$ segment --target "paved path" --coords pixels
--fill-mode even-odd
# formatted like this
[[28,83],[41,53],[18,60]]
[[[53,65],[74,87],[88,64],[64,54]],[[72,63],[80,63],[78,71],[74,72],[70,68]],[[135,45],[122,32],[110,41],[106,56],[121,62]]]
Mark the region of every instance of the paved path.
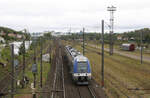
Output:
[[[140,60],[142,58],[139,56],[128,53],[124,53],[120,51],[114,49],[114,53],[124,56],[129,57],[133,59],[135,59]],[[150,57],[146,56],[143,56],[143,61],[150,62]],[[92,44],[87,44],[90,46],[96,48],[101,49],[101,48],[97,46]],[[110,50],[107,48],[103,49],[108,52]]]

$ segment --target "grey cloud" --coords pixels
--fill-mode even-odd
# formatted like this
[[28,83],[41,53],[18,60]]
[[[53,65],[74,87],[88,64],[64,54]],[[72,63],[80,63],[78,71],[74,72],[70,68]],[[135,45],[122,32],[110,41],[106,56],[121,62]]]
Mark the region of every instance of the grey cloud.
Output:
[[149,21],[150,14],[148,13],[150,9],[150,5],[149,7],[150,1],[148,0],[96,0],[12,0],[1,0],[0,3],[0,25],[4,26],[8,26],[18,30],[20,29],[27,28],[31,31],[44,31],[50,29],[64,30],[66,31],[71,25],[73,30],[79,30],[83,28],[81,27],[85,27],[89,30],[95,30],[100,31],[100,25],[101,19],[103,19],[107,22],[109,23],[109,12],[107,11],[107,7],[113,4],[113,5],[117,7],[117,10],[114,15],[115,15],[115,25],[116,31],[123,31],[128,30],[145,27],[149,27],[150,19]]

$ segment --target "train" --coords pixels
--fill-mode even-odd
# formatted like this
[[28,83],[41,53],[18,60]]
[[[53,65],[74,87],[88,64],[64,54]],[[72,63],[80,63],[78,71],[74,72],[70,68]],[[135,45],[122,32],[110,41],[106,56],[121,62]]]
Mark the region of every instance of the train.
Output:
[[92,76],[91,73],[91,68],[90,63],[87,57],[83,56],[80,52],[70,46],[65,46],[65,53],[67,58],[70,74],[71,72],[72,80],[73,80],[75,84],[80,85],[86,85],[90,84],[91,76]]
[[135,50],[135,46],[136,45],[132,44],[128,43],[130,44],[122,44],[121,46],[122,50],[129,51],[134,51]]

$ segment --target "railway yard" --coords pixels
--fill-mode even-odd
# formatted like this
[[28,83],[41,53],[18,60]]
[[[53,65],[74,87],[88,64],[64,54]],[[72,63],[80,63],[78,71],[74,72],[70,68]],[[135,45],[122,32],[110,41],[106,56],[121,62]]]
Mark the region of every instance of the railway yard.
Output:
[[[105,98],[106,96],[105,92],[104,91],[98,83],[97,84],[95,80],[91,80],[89,85],[77,85],[73,82],[68,66],[67,60],[64,55],[65,54],[64,50],[64,46],[61,41],[56,41],[55,39],[53,46],[46,44],[50,44],[48,42],[44,45],[45,49],[45,53],[49,53],[50,51],[50,46],[53,47],[53,55],[50,68],[46,76],[48,77],[44,77],[45,81],[44,79],[43,87],[41,89],[40,87],[40,83],[38,82],[36,84],[36,89],[33,91],[36,93],[36,97],[41,98]],[[27,67],[26,68],[26,74],[29,78],[30,80],[29,84],[26,85],[25,88],[21,89],[20,88],[18,89],[15,88],[14,93],[14,98],[32,98],[32,88],[31,90],[30,85],[33,81],[33,80],[30,75],[29,77],[29,72],[31,69],[30,63],[32,63],[34,58],[34,53],[31,57],[27,59],[28,63],[25,64],[29,66]],[[1,92],[4,92],[4,98],[9,98],[12,94],[10,93],[9,95],[9,90],[12,88],[7,84],[10,84],[11,82],[11,73],[1,79],[1,83],[0,88],[1,86]],[[40,59],[40,56],[38,56],[39,49],[37,47],[36,55],[37,53],[37,61],[41,60]],[[18,71],[18,74],[21,74],[22,65],[17,69],[20,69],[20,71]],[[4,82],[2,81],[6,81],[7,78],[9,82],[10,81],[10,83],[8,82]],[[40,80],[38,76],[37,78],[37,82],[38,81]],[[49,66],[49,63],[48,65],[45,66]]]
[[[141,64],[139,59],[136,59],[140,57],[138,57],[134,58],[119,54],[120,53],[116,53],[112,56],[110,56],[108,51],[107,50],[103,53],[105,53],[105,91],[110,98],[148,98],[149,94],[149,78],[146,76],[149,76],[149,62],[144,61],[141,68]],[[92,47],[97,45],[93,44],[92,46],[87,44],[85,47],[85,55],[89,58],[92,65],[93,73],[93,77],[97,82],[101,84],[101,78],[98,78],[100,73],[101,73],[100,62],[101,56],[101,48],[96,48],[101,46],[94,47]],[[82,47],[80,43],[74,41],[72,42],[64,42],[65,44],[69,44],[73,46],[80,51],[82,51]],[[129,55],[132,55],[132,53],[128,52]],[[121,53],[123,53],[122,51]],[[135,56],[134,54],[133,56]]]
[[[50,87],[52,88],[46,89],[51,91],[51,93],[50,94],[46,94],[42,95],[45,96],[42,98],[50,98],[51,95],[51,98],[105,98],[106,96],[104,92],[98,84],[93,80],[89,83],[92,83],[88,86],[89,85],[79,86],[74,84],[71,78],[71,74],[69,74],[69,71],[66,59],[64,57],[64,47],[63,45],[59,47],[57,46],[55,47],[57,47],[55,51],[56,51],[56,55],[54,59],[55,61],[52,66],[55,66],[55,68],[53,67],[54,68],[50,75],[50,77],[53,77],[53,81],[49,82],[49,84],[45,85]],[[59,44],[61,44],[60,42]]]
[[[26,60],[26,76],[29,78],[30,82],[23,88],[19,88],[19,90],[15,84],[16,87],[13,92],[14,98],[35,98],[34,94],[36,94],[36,98],[147,98],[149,95],[149,83],[148,85],[149,77],[148,79],[149,71],[147,70],[150,70],[148,66],[150,62],[144,62],[143,66],[145,67],[143,68],[139,67],[140,63],[135,57],[135,59],[120,55],[121,54],[116,54],[112,57],[109,56],[107,51],[105,51],[105,86],[106,87],[102,88],[101,83],[101,78],[100,74],[101,72],[100,61],[99,61],[101,57],[100,58],[101,53],[99,50],[100,48],[93,47],[92,45],[86,45],[85,50],[85,56],[90,60],[92,72],[92,79],[90,80],[88,85],[77,85],[73,80],[71,72],[69,67],[68,60],[66,57],[65,46],[68,45],[72,46],[79,51],[82,51],[81,45],[80,43],[71,41],[69,42],[62,40],[56,38],[56,39],[46,41],[43,46],[43,54],[50,54],[52,57],[52,59],[49,58],[49,62],[43,62],[43,87],[40,87],[40,48],[41,47],[37,46],[36,51],[38,67],[38,72],[36,80],[36,89],[32,89],[30,86],[34,81],[31,70],[31,64],[33,63],[34,59],[34,52],[30,52],[32,53]],[[10,71],[5,77],[1,78],[0,83],[0,91],[4,93],[4,97],[1,98],[10,98],[11,92],[10,94],[11,86],[11,79],[12,77]],[[19,80],[21,76],[21,71],[23,67],[21,62],[21,66],[18,68],[17,73],[19,74]],[[123,61],[129,61],[125,63],[120,63]],[[120,57],[120,61],[116,58]],[[141,75],[144,74],[143,78]],[[5,81],[9,81],[10,82],[5,82]],[[126,66],[123,65],[126,64]]]
[[150,98],[150,21],[148,12],[150,9],[150,0],[126,0],[0,0],[0,98]]

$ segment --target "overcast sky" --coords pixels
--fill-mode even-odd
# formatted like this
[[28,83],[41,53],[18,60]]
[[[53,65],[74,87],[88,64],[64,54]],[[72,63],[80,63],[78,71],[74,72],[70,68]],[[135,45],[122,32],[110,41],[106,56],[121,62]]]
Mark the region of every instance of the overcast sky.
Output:
[[[115,20],[115,32],[121,32],[148,27],[150,27],[150,0],[0,0],[0,26],[4,26],[12,28],[16,30],[21,30],[25,28],[26,28],[31,32],[48,31],[46,30],[68,31],[71,26],[73,32],[74,31],[80,31],[82,27],[86,27],[86,31],[100,31],[100,23],[103,18],[108,24],[109,22],[109,12],[107,11],[107,7],[113,5],[117,7],[117,11],[114,14]],[[107,30],[107,25],[106,28]]]

